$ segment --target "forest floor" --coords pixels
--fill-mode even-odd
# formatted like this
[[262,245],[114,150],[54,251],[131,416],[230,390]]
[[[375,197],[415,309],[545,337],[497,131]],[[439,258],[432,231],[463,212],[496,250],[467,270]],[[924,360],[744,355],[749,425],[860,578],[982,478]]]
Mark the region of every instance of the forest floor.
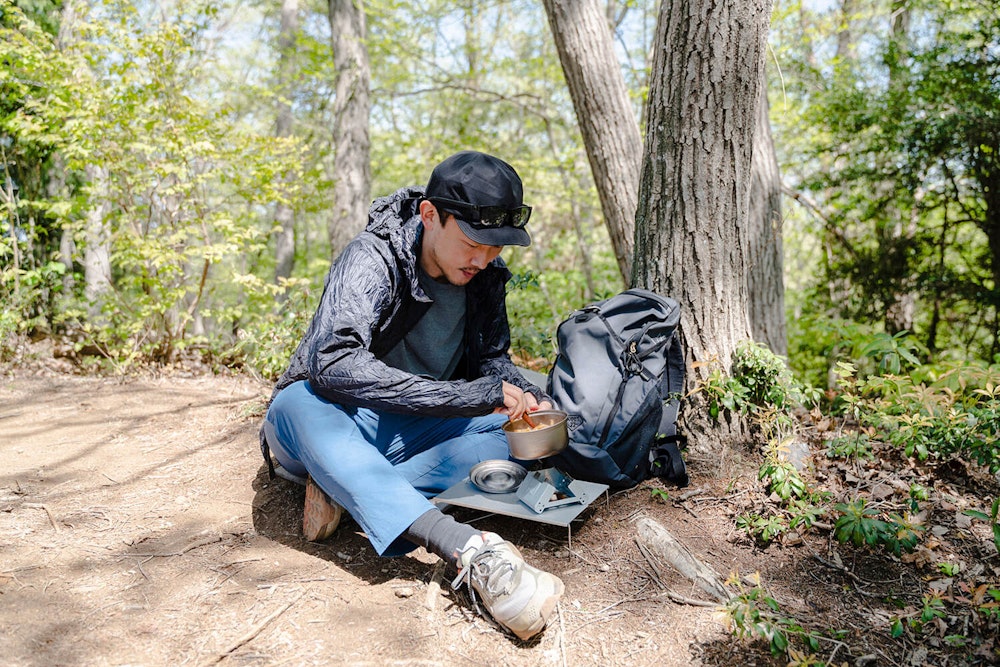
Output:
[[[789,619],[821,634],[815,661],[796,664],[903,665],[991,664],[997,659],[995,610],[992,625],[984,621],[985,600],[974,600],[977,582],[1000,583],[1000,564],[987,527],[962,520],[961,508],[982,506],[984,494],[997,495],[996,480],[959,470],[935,489],[941,499],[932,516],[935,543],[926,563],[905,562],[889,553],[840,545],[821,530],[761,547],[735,526],[735,515],[763,504],[755,456],[731,451],[710,461],[688,456],[691,485],[683,491],[649,482],[592,504],[569,529],[456,508],[457,516],[516,542],[530,562],[561,575],[567,589],[553,622],[541,636],[526,643],[500,631],[492,621],[476,614],[465,591],[453,591],[437,557],[420,550],[402,558],[380,559],[351,520],[324,543],[304,542],[300,530],[303,488],[282,479],[270,480],[258,450],[257,429],[269,385],[246,377],[177,372],[120,379],[76,375],[58,361],[49,360],[0,375],[0,651],[4,665],[594,665],[786,665],[788,658],[773,658],[765,641],[735,638],[710,598],[672,568],[653,564],[636,545],[636,519],[645,515],[661,524],[722,576],[756,574],[778,610],[772,628]],[[947,613],[891,638],[891,618],[915,619],[928,591],[942,594]],[[964,574],[948,577],[934,564],[951,558]],[[674,601],[705,600],[705,606]]]

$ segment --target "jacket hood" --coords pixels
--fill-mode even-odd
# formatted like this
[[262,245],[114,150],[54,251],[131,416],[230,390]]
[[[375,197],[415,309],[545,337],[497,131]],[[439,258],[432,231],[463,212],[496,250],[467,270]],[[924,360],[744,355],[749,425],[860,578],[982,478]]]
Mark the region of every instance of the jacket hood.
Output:
[[370,208],[366,231],[370,232],[383,239],[388,239],[394,231],[419,216],[419,202],[424,193],[424,188],[420,185],[401,188],[389,195],[375,199]]

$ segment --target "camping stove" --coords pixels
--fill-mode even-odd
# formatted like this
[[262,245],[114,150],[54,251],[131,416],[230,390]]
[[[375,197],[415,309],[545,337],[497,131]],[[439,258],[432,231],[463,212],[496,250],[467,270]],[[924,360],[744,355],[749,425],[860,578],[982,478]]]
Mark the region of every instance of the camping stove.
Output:
[[436,504],[458,506],[555,525],[567,526],[591,504],[608,490],[608,485],[578,480],[554,467],[527,472],[522,479],[507,467],[517,465],[506,461],[478,463],[483,469],[474,469],[475,474],[453,486],[431,500]]
[[589,505],[590,501],[587,497],[587,489],[567,474],[562,472],[555,468],[548,468],[543,470],[537,470],[529,473],[520,484],[517,490],[517,498],[536,513],[541,513],[553,508],[575,504]]

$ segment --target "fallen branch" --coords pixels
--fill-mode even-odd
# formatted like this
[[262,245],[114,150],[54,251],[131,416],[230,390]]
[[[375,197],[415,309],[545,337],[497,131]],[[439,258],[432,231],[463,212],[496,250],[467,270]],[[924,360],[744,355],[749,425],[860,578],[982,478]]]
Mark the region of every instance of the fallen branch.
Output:
[[718,608],[720,603],[696,599],[683,596],[671,590],[668,589],[663,592],[669,599],[675,603],[708,608]]
[[179,551],[171,552],[147,553],[138,553],[128,554],[129,556],[138,557],[149,557],[147,558],[164,557],[181,556],[194,549],[221,541],[223,536],[215,535],[191,543],[187,545]]
[[812,557],[823,565],[840,572],[854,581],[857,585],[854,590],[863,596],[873,598],[880,598],[882,596],[864,591],[863,586],[867,584],[853,572],[849,570],[845,567],[831,562],[824,559],[817,554],[813,553]]
[[40,509],[44,510],[53,528],[58,534],[61,530],[56,522],[54,517],[51,511],[46,505],[38,503],[24,503],[24,507],[31,508]]
[[567,663],[565,633],[565,628],[563,618],[561,605],[557,605],[557,609],[559,624],[559,642],[562,666],[567,667]]
[[212,660],[206,663],[212,665],[217,664],[221,662],[241,647],[255,638],[263,629],[286,611],[305,595],[305,591],[302,591],[297,597],[264,619],[259,623],[249,632],[235,643],[232,647]]
[[703,590],[721,602],[728,602],[732,597],[722,578],[713,568],[696,557],[676,538],[660,524],[645,516],[641,516],[636,520],[637,530],[637,538],[646,548],[671,565]]

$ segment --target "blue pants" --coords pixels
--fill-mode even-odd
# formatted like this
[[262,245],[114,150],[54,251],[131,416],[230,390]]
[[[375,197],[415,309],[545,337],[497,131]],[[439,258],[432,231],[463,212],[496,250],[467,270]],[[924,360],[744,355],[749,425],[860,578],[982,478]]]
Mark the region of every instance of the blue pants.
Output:
[[271,404],[265,419],[273,426],[272,453],[281,465],[291,473],[302,476],[306,474],[358,522],[379,554],[387,556],[400,555],[416,547],[400,535],[420,516],[435,506],[428,499],[464,479],[477,462],[492,459],[508,459],[509,451],[501,426],[507,418],[503,414],[470,418],[443,418],[396,414],[332,403],[316,394],[307,381],[299,381],[282,390]]

